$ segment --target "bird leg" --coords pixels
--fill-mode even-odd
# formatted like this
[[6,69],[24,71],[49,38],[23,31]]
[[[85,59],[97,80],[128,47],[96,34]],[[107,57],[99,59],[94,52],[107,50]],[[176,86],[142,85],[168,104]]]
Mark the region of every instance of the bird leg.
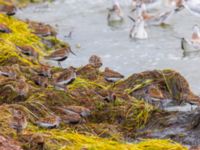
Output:
[[58,60],[58,64],[61,69],[62,67],[60,60],[59,62]]

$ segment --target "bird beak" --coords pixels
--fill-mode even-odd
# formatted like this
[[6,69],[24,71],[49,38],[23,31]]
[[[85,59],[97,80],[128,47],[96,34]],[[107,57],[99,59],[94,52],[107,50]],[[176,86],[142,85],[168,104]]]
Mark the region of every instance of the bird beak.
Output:
[[135,23],[136,21],[133,17],[129,16],[127,17]]

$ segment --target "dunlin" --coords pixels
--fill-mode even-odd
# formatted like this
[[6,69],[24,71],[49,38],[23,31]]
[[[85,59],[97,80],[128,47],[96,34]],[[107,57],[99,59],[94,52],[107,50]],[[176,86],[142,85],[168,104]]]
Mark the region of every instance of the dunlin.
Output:
[[36,133],[32,135],[30,141],[29,140],[30,147],[31,149],[29,150],[45,150],[45,140],[43,135],[38,133]]
[[136,8],[137,16],[139,16],[143,17],[143,19],[146,25],[160,25],[167,24],[170,18],[177,12],[176,9],[173,9],[165,11],[161,13],[155,14],[151,14],[147,12],[146,7],[144,3],[140,3],[142,4],[140,5]]
[[11,78],[16,79],[17,75],[17,72],[21,72],[19,70],[19,66],[18,65],[15,65],[11,66],[0,66],[0,76],[3,76]]
[[131,19],[134,23],[134,24],[131,29],[129,35],[129,37],[134,39],[138,39],[142,40],[143,39],[147,39],[148,37],[148,35],[145,28],[145,24],[144,20],[142,16],[141,16],[136,19],[138,20],[134,20],[132,17]]
[[108,14],[107,18],[108,22],[119,22],[123,21],[123,15],[119,2],[116,0],[114,0],[113,3],[113,8],[107,10],[109,11]]
[[28,95],[29,91],[29,86],[26,82],[26,79],[23,77],[19,77],[21,78],[15,80],[17,81],[12,83],[14,84],[8,84],[3,87],[5,88],[9,88],[13,91],[17,93],[19,96],[23,96],[26,97]]
[[5,33],[10,33],[11,31],[6,25],[2,24],[0,24],[0,32]]
[[133,8],[136,8],[136,6],[142,4],[140,3],[144,3],[146,6],[147,10],[158,9],[159,9],[162,4],[162,0],[132,0],[132,4]]
[[81,116],[77,113],[68,109],[66,109],[61,107],[57,107],[55,108],[57,112],[61,114],[62,121],[65,123],[70,124],[76,124],[81,122],[82,120]]
[[182,38],[181,42],[181,46],[185,53],[186,52],[191,52],[200,51],[200,27],[199,29],[198,25],[196,25],[193,27],[193,31],[191,39]]
[[12,118],[10,124],[11,128],[15,129],[17,133],[18,134],[22,132],[22,130],[26,128],[27,126],[27,120],[25,115],[22,111],[18,110],[12,108],[11,110],[12,114]]
[[96,68],[100,68],[103,64],[101,58],[100,57],[96,55],[92,55],[89,59],[89,64]]
[[48,78],[47,78],[43,76],[36,76],[38,75],[34,76],[31,78],[34,82],[36,85],[43,87],[47,87],[48,85]]
[[100,95],[100,98],[107,102],[114,102],[116,99],[116,94],[113,92],[109,90],[100,89],[102,90],[97,90],[96,93],[99,97]]
[[40,22],[36,22],[28,20],[25,21],[29,24],[29,26],[32,30],[33,28],[33,33],[38,35],[39,36],[43,37],[50,36],[56,36],[57,33],[56,32],[54,28],[47,24],[47,25]]
[[62,67],[61,64],[62,61],[66,60],[69,56],[70,52],[71,53],[75,55],[72,51],[70,47],[68,46],[66,46],[66,47],[58,49],[50,54],[50,55],[45,57],[45,58],[50,60],[57,61],[59,66]]
[[118,72],[115,71],[110,69],[111,68],[106,67],[103,74],[104,75],[104,79],[109,82],[115,82],[123,78],[124,78],[124,76]]
[[47,65],[43,65],[41,64],[40,68],[37,70],[35,71],[39,74],[38,75],[51,78],[52,74],[51,76],[51,67]]
[[36,120],[36,125],[38,125],[40,127],[45,128],[49,128],[50,129],[59,127],[61,120],[62,119],[58,116],[52,115],[53,116],[49,116],[45,118],[42,118],[37,121]]
[[18,49],[24,54],[28,56],[32,56],[34,58],[39,62],[39,55],[37,51],[32,47],[30,46],[25,46],[27,45],[23,46],[17,46]]
[[76,72],[75,68],[71,67],[70,67],[66,69],[58,75],[58,76],[54,78],[55,85],[67,85],[73,82],[76,78]]
[[88,117],[91,113],[90,109],[86,108],[82,106],[77,106],[73,105],[71,106],[66,106],[65,109],[72,111],[79,114],[80,116],[84,117]]
[[16,7],[14,5],[10,4],[8,5],[4,4],[0,4],[0,11],[1,13],[5,13],[6,15],[11,16],[15,15],[16,11]]

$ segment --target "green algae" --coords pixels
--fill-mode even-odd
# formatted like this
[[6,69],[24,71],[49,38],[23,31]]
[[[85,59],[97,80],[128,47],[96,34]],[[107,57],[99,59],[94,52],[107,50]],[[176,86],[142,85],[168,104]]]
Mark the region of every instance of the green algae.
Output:
[[0,14],[0,23],[2,23],[8,27],[11,31],[11,33],[0,33],[0,44],[1,48],[0,55],[0,63],[1,65],[12,64],[16,63],[21,64],[30,65],[34,63],[30,60],[32,59],[24,58],[24,56],[17,50],[17,46],[26,46],[28,45],[33,47],[41,56],[44,55],[44,46],[40,38],[33,34],[32,33],[31,29],[29,29],[28,25],[24,22],[11,17],[7,17],[6,15]]

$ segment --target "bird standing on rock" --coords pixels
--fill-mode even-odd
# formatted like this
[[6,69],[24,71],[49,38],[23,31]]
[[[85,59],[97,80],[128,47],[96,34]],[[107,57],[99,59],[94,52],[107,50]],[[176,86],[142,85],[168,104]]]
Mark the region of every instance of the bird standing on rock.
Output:
[[55,128],[59,127],[61,120],[62,119],[58,116],[54,115],[50,116],[47,117],[43,118],[42,118],[37,121],[36,120],[36,125],[40,126],[39,127],[52,129]]
[[31,56],[37,60],[39,63],[39,54],[33,47],[29,46],[25,46],[27,45],[23,46],[17,46],[17,47],[24,55]]
[[11,33],[11,31],[6,25],[2,24],[0,24],[0,32],[3,33]]
[[53,52],[48,56],[45,57],[45,58],[50,60],[57,61],[59,66],[62,68],[61,63],[62,61],[66,60],[69,56],[70,53],[73,53],[71,54],[76,55],[71,49],[69,46],[65,46],[65,47],[58,49]]
[[66,106],[65,109],[72,111],[79,114],[80,116],[84,117],[88,117],[91,113],[90,109],[86,108],[82,106]]
[[19,78],[18,81],[14,82],[13,86],[12,84],[8,84],[3,87],[5,88],[9,88],[13,91],[15,92],[20,96],[26,97],[28,95],[29,91],[29,86],[27,82],[26,84],[26,78],[22,76],[22,77]]
[[100,68],[103,64],[101,58],[100,57],[96,55],[92,55],[89,59],[89,64],[96,68]]
[[104,74],[104,79],[109,82],[115,82],[125,77],[121,74],[115,71],[110,69],[111,68],[106,67],[103,74]]
[[12,120],[11,118],[10,124],[11,128],[15,129],[17,133],[18,134],[22,132],[22,130],[26,128],[27,126],[27,120],[25,114],[20,110],[15,109],[11,109],[12,115]]
[[67,85],[73,82],[76,78],[76,70],[74,67],[70,67],[66,69],[58,75],[59,76],[54,78],[55,85],[59,86],[60,85]]

